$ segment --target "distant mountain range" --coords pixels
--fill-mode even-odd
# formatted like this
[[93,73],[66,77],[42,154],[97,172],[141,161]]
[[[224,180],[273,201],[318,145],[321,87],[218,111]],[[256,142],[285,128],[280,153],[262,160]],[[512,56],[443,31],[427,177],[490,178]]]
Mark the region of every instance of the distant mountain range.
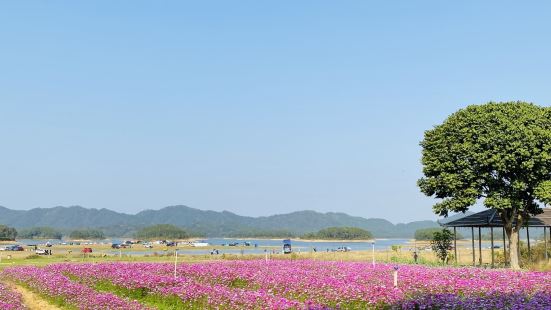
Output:
[[66,231],[77,228],[100,228],[109,236],[130,236],[141,227],[157,224],[173,224],[210,237],[228,237],[264,235],[268,232],[275,234],[284,233],[299,235],[334,226],[350,226],[362,228],[371,231],[376,238],[411,238],[416,230],[421,228],[438,227],[438,223],[434,221],[418,221],[402,224],[394,224],[384,219],[355,217],[342,213],[322,213],[314,211],[301,211],[263,217],[252,217],[242,216],[226,211],[219,212],[201,210],[181,205],[165,207],[159,210],[145,210],[134,215],[121,213],[106,209],[89,209],[78,206],[46,208],[37,208],[29,210],[13,210],[0,206],[0,224],[8,225],[17,228],[48,226]]

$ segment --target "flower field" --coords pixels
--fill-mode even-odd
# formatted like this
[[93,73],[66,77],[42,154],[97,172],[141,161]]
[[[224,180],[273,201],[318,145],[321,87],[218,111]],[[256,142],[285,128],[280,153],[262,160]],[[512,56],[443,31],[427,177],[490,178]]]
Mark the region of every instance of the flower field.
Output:
[[541,272],[520,272],[505,270],[488,270],[472,268],[438,268],[414,265],[400,265],[398,272],[398,287],[393,286],[394,265],[378,264],[374,267],[370,263],[302,260],[248,260],[244,261],[224,261],[177,265],[175,277],[173,264],[147,263],[54,264],[44,267],[23,266],[5,269],[0,276],[24,285],[48,298],[61,301],[81,309],[140,309],[151,308],[174,309],[352,309],[510,309],[551,309],[551,273]]
[[26,309],[22,304],[21,295],[18,293],[12,290],[8,287],[0,283],[0,309],[7,310],[21,310]]

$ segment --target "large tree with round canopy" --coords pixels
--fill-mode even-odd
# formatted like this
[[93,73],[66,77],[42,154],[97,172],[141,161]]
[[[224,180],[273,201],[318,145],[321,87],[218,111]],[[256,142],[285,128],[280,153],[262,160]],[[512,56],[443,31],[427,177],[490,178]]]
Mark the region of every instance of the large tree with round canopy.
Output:
[[520,269],[518,253],[518,233],[529,217],[541,213],[543,205],[551,202],[551,108],[524,102],[491,102],[483,105],[471,105],[452,114],[441,124],[425,132],[424,139],[420,144],[422,148],[422,160],[424,177],[417,182],[423,194],[440,199],[433,207],[434,212],[445,217],[450,212],[464,212],[480,201],[487,208],[498,209],[508,238],[511,268]]

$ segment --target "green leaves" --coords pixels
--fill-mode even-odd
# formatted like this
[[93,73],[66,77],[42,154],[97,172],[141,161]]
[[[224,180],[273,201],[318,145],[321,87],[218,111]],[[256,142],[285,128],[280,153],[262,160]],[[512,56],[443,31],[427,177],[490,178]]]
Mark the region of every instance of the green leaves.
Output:
[[[414,238],[417,240],[433,240],[435,232],[436,233],[441,233],[442,229],[443,228],[426,228],[424,229],[419,229],[415,231]],[[458,231],[457,234],[457,239],[463,239],[463,237]]]
[[535,195],[538,200],[545,204],[551,204],[551,181],[542,181],[535,189]]
[[453,234],[447,229],[442,229],[444,230],[434,232],[433,237],[431,241],[431,246],[437,257],[444,263],[448,255],[448,250],[451,249],[453,237]]
[[453,114],[441,124],[425,132],[424,140],[420,144],[422,148],[422,160],[424,177],[417,182],[423,194],[443,200],[432,207],[437,214],[444,215],[451,211],[455,212],[464,211],[481,199],[485,198],[484,205],[489,208],[526,210],[530,214],[536,214],[540,212],[538,205],[534,203],[535,199],[545,203],[551,203],[551,129],[551,109],[537,106],[530,103],[518,102],[490,103],[482,105],[472,105]]
[[447,198],[440,202],[435,204],[433,207],[434,212],[442,216],[447,216],[449,212],[464,212],[468,210],[468,208],[476,203],[476,197],[466,197],[456,196],[458,197]]
[[319,231],[316,233],[310,233],[302,236],[306,238],[317,239],[324,239],[347,240],[359,240],[363,239],[365,240],[373,238],[373,235],[368,231],[360,228],[354,227],[329,227]]
[[136,238],[147,239],[165,238],[172,239],[185,239],[190,237],[189,233],[185,230],[181,228],[174,225],[168,224],[159,224],[156,225],[145,227],[140,230],[136,233]]
[[14,240],[17,236],[18,234],[15,228],[9,227],[4,225],[0,225],[0,241],[5,240],[9,241]]
[[69,236],[72,239],[84,240],[91,239],[104,239],[105,237],[103,231],[96,229],[79,229],[71,232]]

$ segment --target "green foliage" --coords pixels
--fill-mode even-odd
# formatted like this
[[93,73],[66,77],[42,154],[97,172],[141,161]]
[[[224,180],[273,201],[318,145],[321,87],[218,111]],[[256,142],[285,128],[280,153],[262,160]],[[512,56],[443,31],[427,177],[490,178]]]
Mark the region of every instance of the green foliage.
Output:
[[442,229],[442,230],[438,232],[434,232],[433,237],[431,241],[431,246],[436,255],[443,263],[447,261],[448,255],[448,250],[451,248],[453,239],[453,233],[446,229]]
[[235,238],[289,238],[296,237],[297,235],[286,230],[272,230],[250,229],[243,229],[245,230],[235,232],[228,234],[228,237]]
[[391,250],[395,252],[397,252],[401,250],[402,246],[400,245],[391,245]]
[[535,195],[538,199],[539,200],[545,204],[551,204],[551,181],[544,181],[539,184],[535,189]]
[[143,239],[185,239],[190,237],[190,234],[183,229],[178,227],[174,225],[166,224],[155,225],[146,227],[140,230],[136,234],[136,238]]
[[480,198],[485,198],[484,205],[489,208],[519,212],[532,215],[540,213],[541,209],[536,200],[549,201],[551,174],[551,109],[522,102],[508,102],[506,103],[490,103],[483,105],[472,105],[453,114],[441,124],[426,132],[421,145],[423,149],[422,160],[424,177],[417,182],[423,194],[444,200],[434,205],[434,211],[441,215],[447,215],[449,211],[464,212]]
[[247,280],[239,278],[232,279],[228,286],[232,288],[247,288],[249,284]]
[[[531,250],[529,256],[527,244],[525,241],[521,241],[519,245],[520,253],[520,259],[521,265],[526,266],[540,262],[545,262],[545,243],[541,242],[531,245]],[[495,260],[497,264],[504,264],[505,260],[503,254],[503,249],[501,248],[495,250]],[[551,242],[547,239],[547,257],[551,258]],[[509,251],[509,249],[506,250]]]
[[19,238],[28,239],[62,239],[62,232],[61,232],[50,227],[31,227],[33,228],[23,229],[18,234]]
[[[68,303],[67,302],[66,298],[62,296],[53,297],[47,294],[39,292],[34,291],[39,296],[43,299],[48,301],[50,304],[58,306],[63,309],[66,310],[76,310],[80,309],[75,306]],[[16,279],[15,278],[15,282],[19,285],[25,288],[30,291],[33,291],[33,288],[30,287],[27,283],[21,282]]]
[[32,254],[27,256],[26,255],[25,259],[40,259],[43,258],[39,255],[35,254]]
[[[434,212],[440,215],[447,216],[449,212],[464,212],[481,199],[486,207],[498,210],[512,247],[515,248],[517,243],[515,236],[527,219],[542,212],[541,205],[550,201],[551,161],[551,108],[540,107],[530,103],[516,102],[495,103],[491,102],[483,105],[472,105],[453,114],[441,124],[426,132],[421,145],[423,149],[422,160],[424,177],[418,181],[418,185],[423,193],[441,200],[433,206]],[[510,255],[511,267],[515,269],[520,268],[516,251],[511,251]]]
[[372,234],[368,231],[360,228],[354,227],[331,227],[320,230],[316,233],[305,234],[302,238],[311,239],[324,239],[347,240],[354,240],[371,239],[373,238]]
[[[416,240],[433,240],[434,236],[434,233],[439,232],[441,232],[441,228],[427,228],[423,229],[419,229],[415,231],[415,235],[414,236]],[[462,239],[464,238],[458,231],[457,234],[457,239]],[[453,239],[453,235],[452,233],[452,237]]]
[[108,281],[101,281],[94,285],[95,289],[102,292],[109,292],[121,297],[139,301],[139,302],[156,309],[168,310],[185,309],[202,309],[206,306],[204,300],[199,300],[185,303],[178,296],[174,295],[165,296],[153,293],[146,288],[130,289],[115,285]]
[[101,230],[91,229],[81,229],[79,230],[75,230],[70,233],[69,237],[72,239],[103,239],[105,238],[104,234]]
[[[528,248],[526,243],[522,242],[520,248],[521,254],[521,261],[524,266],[528,265],[532,263],[540,262],[541,261],[545,261],[545,243],[542,242],[537,244],[532,244],[531,247],[530,253],[528,253]],[[548,239],[547,244],[547,257],[551,258],[551,243]]]
[[18,235],[17,229],[3,225],[0,225],[0,241],[13,241]]

